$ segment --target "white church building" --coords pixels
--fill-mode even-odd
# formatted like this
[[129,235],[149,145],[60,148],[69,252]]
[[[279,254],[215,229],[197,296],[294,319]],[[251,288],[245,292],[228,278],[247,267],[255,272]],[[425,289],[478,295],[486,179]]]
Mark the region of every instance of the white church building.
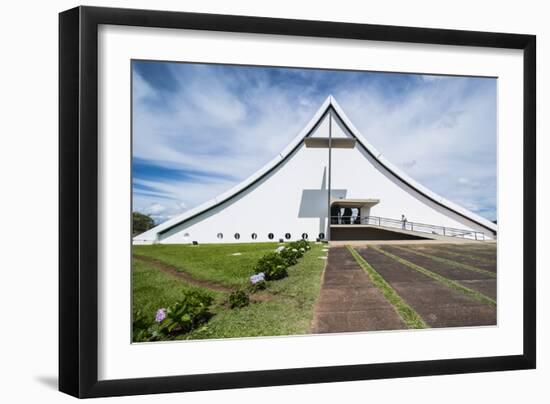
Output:
[[133,244],[216,243],[263,242],[306,238],[310,240],[331,240],[446,239],[496,240],[497,228],[496,224],[445,199],[413,180],[391,163],[367,141],[351,122],[333,97],[329,96],[307,125],[282,152],[257,172],[235,187],[207,202],[134,237]]

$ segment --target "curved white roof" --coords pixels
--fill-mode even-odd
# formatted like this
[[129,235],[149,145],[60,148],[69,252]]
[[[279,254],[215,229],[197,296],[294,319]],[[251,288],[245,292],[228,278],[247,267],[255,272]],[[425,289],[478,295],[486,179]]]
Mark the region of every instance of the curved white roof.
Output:
[[233,198],[273,170],[289,156],[318,125],[331,108],[350,133],[371,156],[398,179],[436,203],[488,229],[496,234],[497,225],[490,221],[438,195],[408,176],[390,162],[366,140],[356,127],[351,122],[334,98],[330,94],[306,126],[297,135],[285,149],[258,171],[236,186],[216,197],[165,222],[139,235],[135,236],[133,240],[154,240],[156,236],[216,206]]

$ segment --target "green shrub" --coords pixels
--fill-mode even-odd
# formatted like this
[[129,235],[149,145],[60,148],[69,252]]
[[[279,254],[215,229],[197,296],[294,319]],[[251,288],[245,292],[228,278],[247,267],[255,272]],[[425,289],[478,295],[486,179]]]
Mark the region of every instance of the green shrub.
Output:
[[266,279],[269,280],[277,280],[282,279],[288,276],[288,273],[286,267],[287,266],[279,265],[275,267],[266,272]]
[[161,328],[159,324],[154,322],[153,319],[150,319],[144,316],[140,310],[138,310],[133,312],[133,325],[132,334],[134,342],[143,342],[156,341],[162,339],[164,334],[161,332]]
[[154,318],[148,319],[138,310],[133,312],[133,342],[142,342],[164,340],[170,339],[178,333],[185,333],[190,331],[208,320],[212,316],[208,309],[212,303],[213,299],[208,293],[197,290],[185,292],[181,301],[175,303],[167,308],[159,308],[156,313]]
[[233,292],[232,292],[229,297],[229,303],[231,308],[241,308],[249,305],[250,300],[248,295],[245,291],[241,290],[237,290]]
[[257,273],[263,272],[266,280],[272,280],[281,279],[289,275],[286,270],[286,268],[288,265],[285,259],[278,253],[272,252],[274,253],[269,253],[260,258],[256,265],[255,264],[254,271]]
[[151,336],[151,332],[150,328],[152,325],[152,321],[147,319],[140,310],[135,310],[133,313],[133,325],[132,329],[133,339],[134,342],[144,342],[149,341]]
[[180,301],[167,308],[166,313],[166,318],[160,322],[162,330],[168,333],[177,332],[187,332],[208,320],[211,316],[209,309],[213,301],[212,296],[199,290],[193,290],[185,293],[184,298]]
[[298,261],[298,259],[302,257],[302,255],[300,251],[294,248],[286,248],[280,252],[279,255],[284,259],[287,266],[291,266],[296,264]]
[[287,266],[291,266],[296,264],[300,258],[302,258],[306,251],[310,249],[309,243],[305,240],[298,240],[300,241],[295,241],[287,244],[286,248],[279,253],[284,260],[287,264]]
[[257,292],[261,290],[265,290],[267,287],[267,283],[264,279],[263,281],[260,281],[254,284],[250,284],[248,287],[248,291],[252,294]]
[[267,284],[265,280],[265,273],[261,272],[250,276],[249,280],[250,282],[248,288],[248,289],[250,293],[254,293],[260,290],[263,290],[267,288]]
[[302,240],[295,241],[288,244],[288,248],[295,249],[302,252],[303,253],[311,249],[309,242],[306,240],[302,239]]

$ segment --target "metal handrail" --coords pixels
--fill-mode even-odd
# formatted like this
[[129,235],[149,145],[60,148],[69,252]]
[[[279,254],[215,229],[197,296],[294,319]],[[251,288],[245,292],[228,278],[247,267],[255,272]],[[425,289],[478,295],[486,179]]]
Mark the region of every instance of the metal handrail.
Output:
[[375,216],[355,216],[331,216],[331,224],[356,225],[376,225],[380,227],[397,228],[403,230],[427,233],[452,237],[465,238],[479,240],[485,240],[485,235],[483,232],[433,225],[417,222],[412,222],[405,220],[386,218]]

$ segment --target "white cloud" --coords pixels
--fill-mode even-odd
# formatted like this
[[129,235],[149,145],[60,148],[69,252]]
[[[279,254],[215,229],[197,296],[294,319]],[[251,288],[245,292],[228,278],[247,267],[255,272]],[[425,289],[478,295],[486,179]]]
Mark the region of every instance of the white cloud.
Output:
[[162,205],[159,203],[153,203],[147,208],[145,212],[153,215],[158,214],[166,210],[166,206]]
[[471,88],[465,79],[442,77],[429,81],[429,85],[419,86],[397,101],[388,104],[381,93],[369,88],[356,88],[350,92],[335,95],[349,117],[374,146],[409,175],[441,195],[483,215],[494,216],[487,206],[495,207],[496,179],[496,92],[489,85],[482,89]]

